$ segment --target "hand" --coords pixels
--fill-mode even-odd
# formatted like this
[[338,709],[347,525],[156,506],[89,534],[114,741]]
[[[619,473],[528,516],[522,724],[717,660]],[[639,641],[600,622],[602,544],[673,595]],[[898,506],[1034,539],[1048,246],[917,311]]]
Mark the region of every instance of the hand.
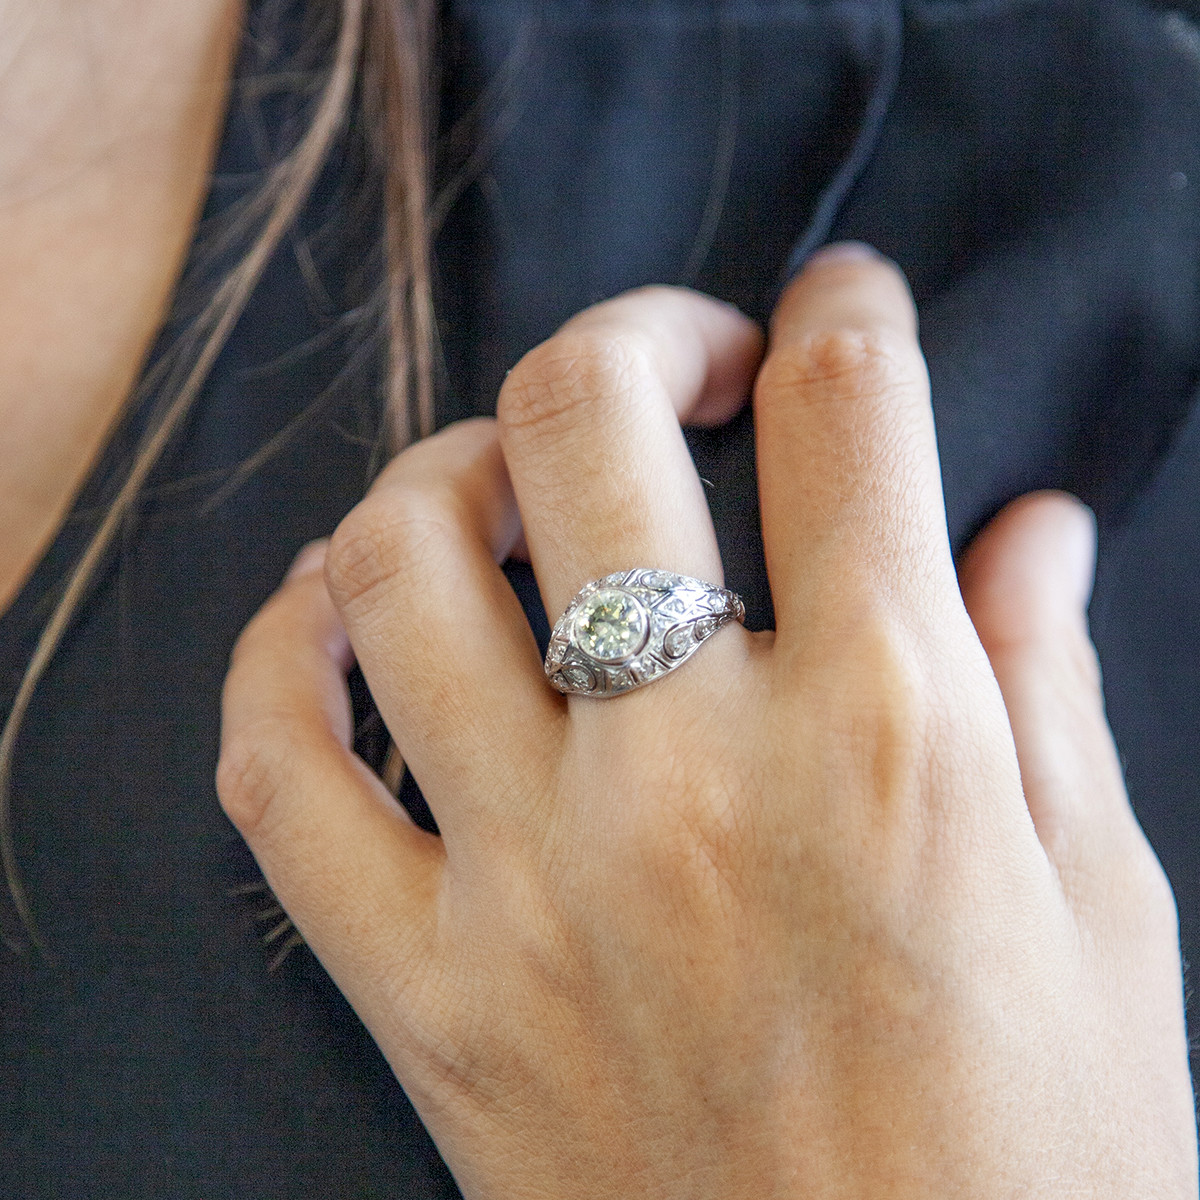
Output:
[[[966,556],[960,585],[948,545],[928,389],[905,281],[883,260],[850,251],[817,257],[781,300],[761,370],[758,334],[740,315],[690,292],[641,290],[583,313],[512,371],[492,420],[459,423],[402,453],[335,534],[322,575],[315,550],[244,633],[228,679],[219,792],[281,900],[379,1042],[469,1198],[1124,1197],[1196,1196],[1196,1160],[1173,898],[1125,798],[1085,623],[1093,531],[1085,509],[1057,493],[1025,498],[1000,515]],[[724,628],[671,676],[611,702],[560,697],[549,688],[523,614],[497,567],[522,530],[552,619],[585,581],[631,565],[653,565],[721,582],[717,544],[678,420],[729,416],[758,373],[755,394],[762,521],[777,632]],[[354,656],[443,833],[419,832],[351,749],[345,671]]]

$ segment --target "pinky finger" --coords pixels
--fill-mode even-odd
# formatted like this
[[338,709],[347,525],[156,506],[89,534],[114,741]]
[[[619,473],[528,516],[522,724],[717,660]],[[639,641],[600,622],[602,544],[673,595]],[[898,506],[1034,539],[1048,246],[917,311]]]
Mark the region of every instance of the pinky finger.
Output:
[[395,998],[389,983],[398,973],[413,978],[442,864],[441,840],[420,830],[351,748],[352,725],[346,673],[353,656],[322,577],[323,546],[303,551],[287,581],[246,628],[235,649],[224,690],[221,752],[216,781],[222,805],[254,853],[278,899],[369,1026]]
[[1024,496],[1003,510],[970,546],[958,570],[964,600],[1001,688],[1015,742],[1027,804],[1042,845],[1069,892],[1100,887],[1112,895],[1112,873],[1127,868],[1148,878],[1160,874],[1128,801],[1116,748],[1106,719],[1098,661],[1088,633],[1086,611],[1092,583],[1095,549],[1094,521],[1085,506],[1064,493],[1044,492]]

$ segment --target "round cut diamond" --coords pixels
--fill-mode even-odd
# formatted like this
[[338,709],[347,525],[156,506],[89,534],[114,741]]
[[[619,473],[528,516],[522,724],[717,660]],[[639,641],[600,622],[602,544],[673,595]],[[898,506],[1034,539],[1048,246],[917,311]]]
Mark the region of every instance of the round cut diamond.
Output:
[[596,660],[605,663],[620,663],[635,655],[645,644],[648,633],[647,612],[641,603],[627,592],[614,588],[601,588],[585,599],[574,618],[574,639],[579,648]]

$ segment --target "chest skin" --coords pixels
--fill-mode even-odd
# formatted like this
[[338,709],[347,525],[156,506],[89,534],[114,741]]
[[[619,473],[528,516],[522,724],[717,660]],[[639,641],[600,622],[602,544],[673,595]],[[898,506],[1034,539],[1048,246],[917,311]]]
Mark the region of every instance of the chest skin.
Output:
[[0,6],[0,43],[15,48],[0,74],[0,364],[0,613],[6,610],[59,526],[129,395],[166,313],[202,204],[224,112],[232,59],[242,15],[240,0],[139,5],[129,0],[91,0],[80,6],[16,0]]

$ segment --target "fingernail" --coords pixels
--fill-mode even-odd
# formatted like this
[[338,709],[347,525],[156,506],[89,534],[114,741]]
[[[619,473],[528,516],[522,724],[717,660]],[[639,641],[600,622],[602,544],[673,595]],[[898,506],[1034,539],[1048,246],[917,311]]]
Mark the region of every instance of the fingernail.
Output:
[[314,572],[323,568],[325,558],[328,545],[328,539],[319,539],[304,546],[299,552],[293,561],[285,578],[289,580]]
[[1074,600],[1080,609],[1086,610],[1091,598],[1095,576],[1097,545],[1097,524],[1093,510],[1077,498],[1073,497],[1073,517],[1065,522],[1061,544],[1064,570],[1070,578]]
[[808,258],[806,266],[815,264],[824,265],[876,262],[882,261],[884,256],[866,242],[848,240],[825,245]]

